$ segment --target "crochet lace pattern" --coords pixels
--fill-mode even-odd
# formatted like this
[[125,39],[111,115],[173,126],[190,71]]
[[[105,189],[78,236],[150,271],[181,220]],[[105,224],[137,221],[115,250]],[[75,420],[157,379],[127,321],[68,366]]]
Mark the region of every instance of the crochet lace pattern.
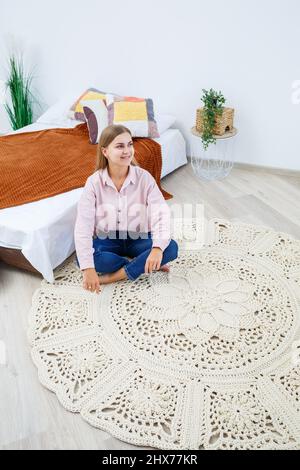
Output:
[[[88,423],[132,444],[164,449],[300,449],[300,241],[285,233],[278,233],[266,227],[214,219],[205,224],[204,245],[198,247],[186,233],[173,236],[179,243],[179,257],[170,264],[170,273],[160,271],[140,276],[136,281],[126,280],[103,286],[99,295],[82,289],[82,274],[76,266],[74,255],[55,271],[54,285],[43,280],[33,297],[28,334],[32,349],[32,356],[42,384],[56,394],[63,407],[70,411],[79,413]],[[197,228],[197,221],[193,220],[190,227],[192,236]]]

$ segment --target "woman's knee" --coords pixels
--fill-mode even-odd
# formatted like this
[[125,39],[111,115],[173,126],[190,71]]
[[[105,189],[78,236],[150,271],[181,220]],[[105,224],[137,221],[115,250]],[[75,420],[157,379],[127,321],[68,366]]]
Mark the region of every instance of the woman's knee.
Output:
[[165,250],[166,253],[171,260],[176,259],[178,256],[178,245],[176,241],[172,239],[171,240],[169,244]]

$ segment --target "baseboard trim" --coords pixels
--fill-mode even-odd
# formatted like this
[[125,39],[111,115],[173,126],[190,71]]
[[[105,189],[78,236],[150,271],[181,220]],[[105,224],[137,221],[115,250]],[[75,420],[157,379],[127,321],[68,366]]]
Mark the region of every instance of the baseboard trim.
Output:
[[275,174],[290,176],[300,177],[300,170],[294,170],[290,169],[282,168],[267,166],[252,164],[237,162],[235,164],[234,162],[234,167],[251,171],[258,171],[269,172]]
[[[255,164],[251,164],[239,162],[234,162],[234,164],[233,168],[241,169],[249,171],[259,171],[266,172],[274,174],[289,176],[299,177],[300,179],[300,170],[295,170],[283,168],[259,165]],[[188,161],[191,162],[191,157],[187,156]]]

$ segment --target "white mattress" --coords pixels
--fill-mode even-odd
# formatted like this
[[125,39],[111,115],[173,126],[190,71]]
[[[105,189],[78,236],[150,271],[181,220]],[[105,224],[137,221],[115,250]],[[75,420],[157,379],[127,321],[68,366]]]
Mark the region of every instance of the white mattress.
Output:
[[[30,203],[0,210],[0,246],[20,249],[25,257],[43,276],[49,282],[53,282],[53,270],[75,251],[73,232],[76,218],[77,204],[83,189],[79,188],[71,191]],[[187,163],[185,141],[180,131],[176,129],[167,129],[160,138],[154,139],[162,146],[162,178],[177,168]],[[15,132],[25,132],[58,127],[57,125],[50,124],[35,123]]]

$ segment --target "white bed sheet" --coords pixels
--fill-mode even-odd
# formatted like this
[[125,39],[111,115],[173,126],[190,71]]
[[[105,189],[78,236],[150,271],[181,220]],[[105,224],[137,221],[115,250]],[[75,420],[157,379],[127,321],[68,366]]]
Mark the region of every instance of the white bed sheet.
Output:
[[[43,276],[49,283],[54,281],[53,270],[75,251],[74,238],[73,234],[76,217],[78,201],[82,192],[82,187],[55,196],[9,208],[0,210],[0,246],[20,249],[25,257]],[[162,178],[187,162],[185,141],[180,131],[172,128],[164,132],[160,138],[154,139],[162,146]],[[15,132],[26,132],[58,127],[74,127],[74,120],[64,126],[55,124],[35,123]]]

